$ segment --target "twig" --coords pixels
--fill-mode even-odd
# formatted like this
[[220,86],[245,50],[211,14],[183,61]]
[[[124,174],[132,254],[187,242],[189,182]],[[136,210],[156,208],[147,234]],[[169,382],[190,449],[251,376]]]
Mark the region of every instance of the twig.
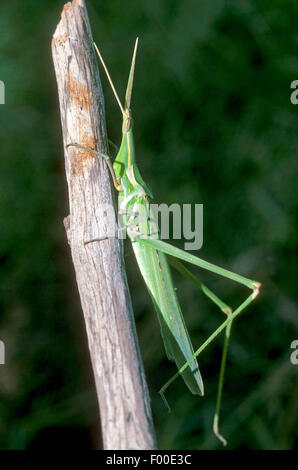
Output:
[[107,231],[107,218],[99,216],[98,208],[105,204],[113,207],[113,201],[106,163],[102,159],[94,157],[90,152],[74,147],[65,148],[67,144],[75,142],[107,154],[107,142],[103,96],[93,46],[92,35],[84,0],[75,0],[65,5],[52,41],[52,50],[58,88],[65,157],[65,164],[69,193],[70,215],[67,219],[66,227],[85,321],[100,410],[103,439],[105,449],[154,449],[155,443],[149,397],[139,350],[129,292],[118,238],[109,238],[100,242],[85,245],[84,242],[92,239],[97,235]]

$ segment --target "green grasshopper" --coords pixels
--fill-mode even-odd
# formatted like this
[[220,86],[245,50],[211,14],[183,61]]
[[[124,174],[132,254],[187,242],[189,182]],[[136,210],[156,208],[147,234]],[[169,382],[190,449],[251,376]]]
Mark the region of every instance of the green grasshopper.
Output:
[[[226,440],[219,434],[218,423],[228,344],[232,322],[255,298],[259,292],[260,283],[246,278],[203,260],[171,245],[161,240],[158,235],[159,231],[156,221],[150,219],[150,212],[149,203],[152,195],[148,186],[143,180],[137,166],[136,162],[133,135],[133,126],[132,113],[130,107],[133,84],[138,38],[135,44],[127,86],[124,106],[123,107],[102,57],[96,45],[95,47],[121,111],[123,119],[122,126],[122,141],[113,165],[109,157],[76,143],[70,144],[93,153],[106,160],[113,179],[114,185],[119,193],[118,208],[123,217],[124,228],[130,240],[141,272],[157,313],[167,358],[176,363],[178,371],[159,391],[167,407],[169,408],[164,394],[169,385],[181,375],[192,394],[204,395],[204,387],[197,359],[199,355],[215,338],[219,333],[225,329],[225,339],[221,363],[217,399],[213,425],[214,432],[225,446]],[[169,263],[193,283],[225,313],[226,319],[207,339],[195,353],[194,351],[173,284]],[[194,276],[179,260],[187,262],[242,284],[252,290],[251,295],[234,311],[222,301],[209,289]],[[84,243],[100,241],[101,237]]]

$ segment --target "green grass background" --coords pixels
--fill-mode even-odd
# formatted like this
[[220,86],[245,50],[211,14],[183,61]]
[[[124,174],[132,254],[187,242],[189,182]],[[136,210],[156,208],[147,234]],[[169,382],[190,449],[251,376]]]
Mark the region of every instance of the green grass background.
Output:
[[[262,282],[263,286],[260,298],[234,325],[229,355],[221,423],[222,432],[229,440],[229,449],[291,449],[297,446],[297,367],[290,363],[290,343],[298,338],[297,279],[297,186],[298,108],[290,103],[290,83],[298,77],[298,57],[297,2],[290,0],[231,1],[211,0],[110,1],[88,0],[87,5],[95,39],[103,52],[119,92],[123,97],[135,36],[140,37],[133,102],[136,150],[140,171],[152,189],[157,203],[204,203],[204,244],[199,253],[201,257]],[[51,40],[63,3],[58,1],[11,0],[0,5],[0,78],[6,84],[6,104],[0,107],[0,338],[6,343],[6,366],[0,366],[0,449],[74,448],[99,448],[98,412],[81,311],[62,220],[68,211],[58,100],[50,47]],[[168,415],[157,393],[163,382],[175,372],[175,367],[166,360],[156,317],[130,248],[127,244],[126,261],[141,349],[150,391],[159,447],[169,449],[217,449],[221,447],[211,432],[222,341],[222,336],[206,350],[200,361],[207,396],[202,399],[191,395],[180,379],[167,393],[173,412]],[[222,320],[222,315],[185,280],[175,275],[175,283],[194,345],[200,345]],[[238,305],[247,291],[233,283],[202,272],[195,271],[232,306]],[[120,139],[121,115],[102,73],[109,137],[117,143]]]

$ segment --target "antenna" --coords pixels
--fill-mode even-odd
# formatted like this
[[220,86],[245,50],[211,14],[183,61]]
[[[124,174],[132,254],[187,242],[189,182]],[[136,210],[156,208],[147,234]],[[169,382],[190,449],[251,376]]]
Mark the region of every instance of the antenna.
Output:
[[94,42],[94,46],[96,50],[96,51],[104,69],[111,87],[113,91],[115,97],[117,101],[123,115],[125,114],[124,110],[118,95],[115,88],[112,80],[109,73],[104,61],[98,48],[96,44]]

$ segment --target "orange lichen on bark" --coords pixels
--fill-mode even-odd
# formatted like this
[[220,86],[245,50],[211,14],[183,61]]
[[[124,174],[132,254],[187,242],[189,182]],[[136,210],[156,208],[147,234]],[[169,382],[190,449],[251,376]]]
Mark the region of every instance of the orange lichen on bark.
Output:
[[71,7],[72,9],[72,2],[67,2],[64,6],[63,8],[62,15],[66,13]]
[[[87,162],[96,157],[94,154],[78,147],[72,146],[71,149],[72,149],[71,168],[72,174],[75,175],[82,174],[87,167]],[[93,136],[87,133],[83,133],[79,143],[87,148],[89,148],[96,151],[96,142]]]
[[67,86],[70,98],[75,105],[79,107],[83,110],[87,110],[89,105],[89,90],[87,86],[83,83],[79,82],[78,80],[74,78],[71,72],[68,76],[67,81]]
[[53,36],[52,41],[52,46],[53,48],[53,44],[57,43],[60,44],[64,43],[69,40],[69,38],[68,34],[65,33],[65,34],[58,36]]

